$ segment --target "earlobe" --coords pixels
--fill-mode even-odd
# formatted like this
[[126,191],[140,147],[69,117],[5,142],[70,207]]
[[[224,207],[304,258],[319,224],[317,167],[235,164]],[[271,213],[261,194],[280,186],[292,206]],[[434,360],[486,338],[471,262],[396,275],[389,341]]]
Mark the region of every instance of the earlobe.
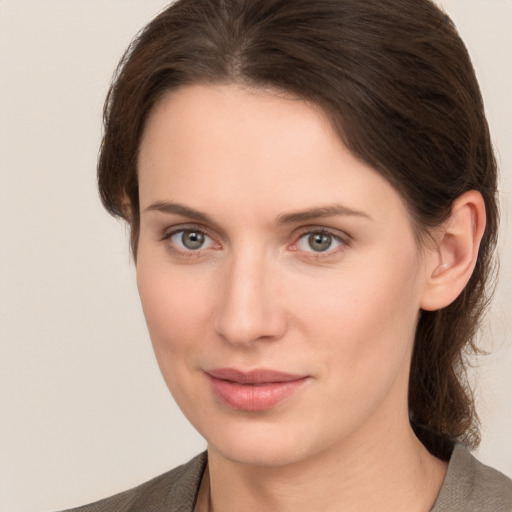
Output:
[[452,303],[460,294],[469,280],[475,267],[481,240],[485,229],[486,218],[484,200],[479,192],[472,190],[461,195],[454,201],[450,216],[435,233],[435,246],[428,249],[428,258],[427,279],[421,303],[422,309],[431,311],[441,309]]

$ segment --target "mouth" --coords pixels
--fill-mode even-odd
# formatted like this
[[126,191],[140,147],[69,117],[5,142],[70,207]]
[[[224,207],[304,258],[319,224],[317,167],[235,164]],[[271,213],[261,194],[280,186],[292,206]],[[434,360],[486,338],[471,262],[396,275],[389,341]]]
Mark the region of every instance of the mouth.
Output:
[[206,371],[213,392],[220,401],[232,409],[255,412],[268,410],[276,406],[292,396],[311,378],[307,375],[299,375],[266,369],[258,369],[246,372],[230,368],[220,368]]

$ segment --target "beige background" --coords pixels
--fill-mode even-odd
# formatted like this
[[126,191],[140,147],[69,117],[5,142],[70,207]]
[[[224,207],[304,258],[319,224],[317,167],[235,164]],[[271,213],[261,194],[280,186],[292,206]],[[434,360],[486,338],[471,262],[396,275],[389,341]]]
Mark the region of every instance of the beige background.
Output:
[[[100,139],[101,107],[112,71],[131,38],[167,2],[159,0],[0,0],[0,512],[43,512],[88,502],[134,485],[185,461],[204,447],[204,442],[176,409],[162,381],[151,350],[135,288],[134,271],[129,259],[125,228],[102,211],[95,188],[95,160]],[[490,122],[502,169],[501,193],[503,209],[501,279],[484,342],[494,352],[480,362],[478,396],[485,437],[477,456],[512,476],[512,227],[512,99],[512,2],[508,0],[443,0],[447,11],[452,15],[468,45],[483,89]]]

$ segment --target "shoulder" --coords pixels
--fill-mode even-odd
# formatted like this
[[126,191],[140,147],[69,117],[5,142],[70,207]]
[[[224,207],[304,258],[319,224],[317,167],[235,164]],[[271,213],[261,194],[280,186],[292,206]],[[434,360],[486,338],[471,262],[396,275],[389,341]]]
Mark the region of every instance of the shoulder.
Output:
[[205,451],[187,463],[175,468],[136,487],[88,505],[77,507],[63,512],[161,512],[165,511],[174,512],[192,512],[203,473],[208,459]]
[[431,512],[508,512],[512,511],[512,480],[500,472],[481,463],[461,444],[457,444],[454,449],[450,460],[447,474],[439,495]]

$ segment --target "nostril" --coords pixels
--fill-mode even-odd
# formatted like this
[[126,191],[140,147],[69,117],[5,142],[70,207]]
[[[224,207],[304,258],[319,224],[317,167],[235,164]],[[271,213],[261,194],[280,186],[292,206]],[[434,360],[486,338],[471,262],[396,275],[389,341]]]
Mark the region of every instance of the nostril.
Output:
[[256,342],[275,340],[281,338],[286,330],[286,320],[284,316],[277,307],[262,306],[257,308],[247,309],[238,304],[236,307],[227,307],[217,312],[216,318],[214,324],[216,333],[220,336],[228,343],[235,345],[244,345],[249,346]]

